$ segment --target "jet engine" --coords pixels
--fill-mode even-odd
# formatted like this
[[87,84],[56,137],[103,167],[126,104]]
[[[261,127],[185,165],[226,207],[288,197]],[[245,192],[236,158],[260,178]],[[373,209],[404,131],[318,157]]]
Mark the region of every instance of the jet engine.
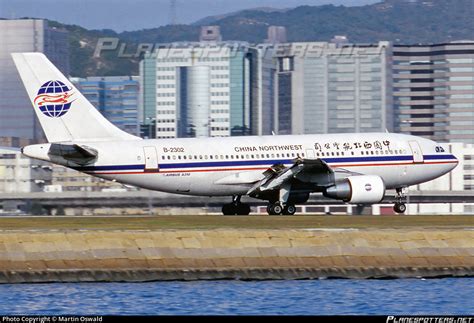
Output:
[[348,177],[332,186],[328,187],[324,193],[323,191],[324,196],[335,199],[339,199],[349,203],[358,204],[372,204],[380,202],[383,198],[385,193],[385,185],[381,177],[374,175],[358,175]]

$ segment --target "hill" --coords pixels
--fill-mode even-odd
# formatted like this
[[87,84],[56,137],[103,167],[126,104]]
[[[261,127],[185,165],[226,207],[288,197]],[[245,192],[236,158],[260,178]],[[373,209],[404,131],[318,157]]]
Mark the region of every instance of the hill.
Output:
[[226,15],[206,18],[195,24],[166,26],[150,29],[118,33],[110,30],[87,30],[78,26],[60,24],[54,21],[50,24],[69,30],[71,35],[71,54],[72,76],[138,74],[138,59],[117,58],[117,53],[110,52],[98,59],[91,57],[99,37],[118,37],[132,48],[138,42],[153,43],[164,43],[176,41],[197,41],[200,27],[203,22],[212,23],[220,26],[224,40],[241,40],[253,43],[263,42],[267,35],[267,29],[271,24],[287,27],[289,41],[327,41],[335,35],[347,35],[350,41],[366,43],[387,40],[403,44],[444,42],[463,39],[474,39],[474,0],[387,0],[376,4],[356,7],[350,7],[329,5],[319,6],[303,6],[286,10],[246,10]]

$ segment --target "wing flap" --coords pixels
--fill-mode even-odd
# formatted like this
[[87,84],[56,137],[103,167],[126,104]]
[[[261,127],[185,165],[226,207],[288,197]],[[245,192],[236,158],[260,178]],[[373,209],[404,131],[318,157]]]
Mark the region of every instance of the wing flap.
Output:
[[264,173],[264,178],[256,183],[247,193],[249,196],[258,192],[274,190],[278,189],[290,181],[296,178],[304,181],[304,177],[311,178],[315,175],[329,175],[333,174],[333,170],[321,159],[303,159],[299,158],[294,160],[294,162],[290,167],[285,167],[282,165],[275,165],[266,171]]

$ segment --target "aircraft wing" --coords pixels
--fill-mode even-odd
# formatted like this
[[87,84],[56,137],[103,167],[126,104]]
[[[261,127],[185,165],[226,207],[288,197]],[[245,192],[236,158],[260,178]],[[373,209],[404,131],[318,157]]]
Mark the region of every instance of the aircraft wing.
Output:
[[304,183],[325,185],[327,183],[333,182],[334,176],[334,170],[327,165],[322,159],[303,159],[299,158],[294,160],[294,163],[289,167],[279,164],[273,165],[271,168],[264,172],[264,178],[254,184],[247,194],[251,195],[258,192],[274,190],[281,188],[282,186],[297,180]]

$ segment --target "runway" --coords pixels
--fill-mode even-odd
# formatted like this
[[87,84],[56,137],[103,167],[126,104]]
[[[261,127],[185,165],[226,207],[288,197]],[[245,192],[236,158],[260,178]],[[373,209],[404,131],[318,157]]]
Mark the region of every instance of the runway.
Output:
[[293,216],[238,216],[206,215],[177,215],[175,216],[36,216],[22,216],[0,217],[0,230],[136,230],[191,229],[218,229],[222,228],[243,229],[286,229],[290,228],[297,229],[340,228],[370,229],[407,228],[474,228],[474,215],[459,215],[407,216],[403,215],[379,216],[343,216],[335,215]]

